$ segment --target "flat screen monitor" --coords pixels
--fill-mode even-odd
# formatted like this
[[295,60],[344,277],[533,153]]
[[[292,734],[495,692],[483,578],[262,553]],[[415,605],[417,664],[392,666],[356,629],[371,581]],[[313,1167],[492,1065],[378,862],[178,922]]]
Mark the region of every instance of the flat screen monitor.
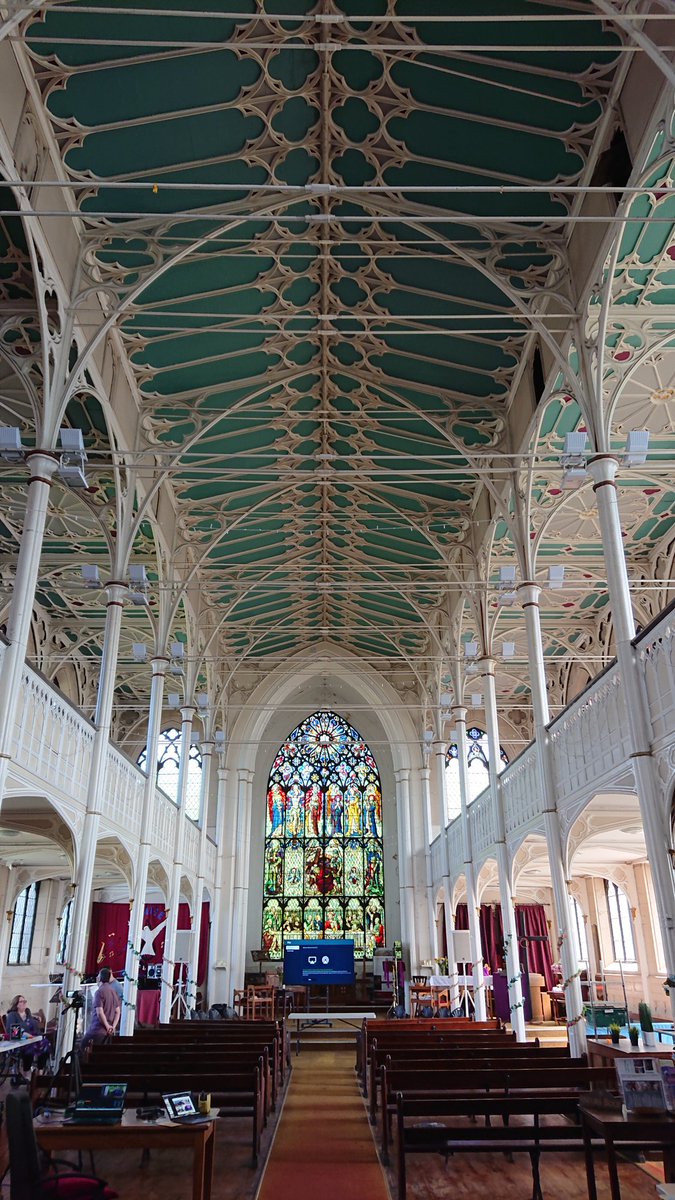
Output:
[[286,940],[284,947],[284,983],[290,985],[352,985],[355,979],[354,958],[354,940]]

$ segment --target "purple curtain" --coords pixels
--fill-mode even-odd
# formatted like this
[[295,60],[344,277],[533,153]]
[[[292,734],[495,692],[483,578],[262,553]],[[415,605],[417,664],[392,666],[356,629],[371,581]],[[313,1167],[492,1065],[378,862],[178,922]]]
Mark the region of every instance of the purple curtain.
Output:
[[459,903],[456,908],[455,917],[455,928],[458,930],[469,930],[468,913],[468,909],[466,903]]
[[492,975],[503,966],[502,950],[503,940],[500,905],[480,904],[480,926],[482,947],[484,960],[489,966]]
[[527,961],[530,972],[544,975],[548,991],[553,985],[552,958],[547,919],[544,907],[540,904],[516,905],[516,922],[519,933],[527,937],[544,937],[546,941],[527,941]]

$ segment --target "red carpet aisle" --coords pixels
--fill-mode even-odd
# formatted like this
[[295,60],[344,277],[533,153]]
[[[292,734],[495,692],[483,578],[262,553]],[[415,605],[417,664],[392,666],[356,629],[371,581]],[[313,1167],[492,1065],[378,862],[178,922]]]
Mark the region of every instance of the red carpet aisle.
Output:
[[257,1200],[353,1200],[389,1200],[389,1190],[378,1160],[369,1123],[354,1071],[354,1051],[350,1050],[302,1052],[294,1061],[292,1078],[268,1163],[261,1182]]

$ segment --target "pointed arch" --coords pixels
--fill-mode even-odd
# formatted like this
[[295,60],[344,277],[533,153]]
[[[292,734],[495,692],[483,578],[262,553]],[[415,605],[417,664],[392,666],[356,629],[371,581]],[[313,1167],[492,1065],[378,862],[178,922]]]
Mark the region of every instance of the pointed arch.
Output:
[[373,755],[357,730],[335,712],[319,710],[300,723],[277,751],[268,780],[263,885],[262,944],[272,958],[282,958],[285,937],[353,938],[356,958],[371,958],[376,946],[384,944],[384,890],[382,793],[379,772]]

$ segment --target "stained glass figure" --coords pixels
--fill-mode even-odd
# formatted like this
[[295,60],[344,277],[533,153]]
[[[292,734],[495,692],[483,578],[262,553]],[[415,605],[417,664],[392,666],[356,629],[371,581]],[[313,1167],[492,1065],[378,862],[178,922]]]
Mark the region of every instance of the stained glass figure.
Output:
[[376,945],[384,945],[384,876],[382,842],[382,795],[378,769],[372,754],[356,730],[335,713],[319,710],[300,724],[287,738],[275,757],[268,783],[263,892],[263,945],[272,958],[282,958],[284,937],[354,938],[356,958],[371,957]]
[[[467,755],[469,786],[469,804],[489,786],[489,745],[486,733],[477,727],[469,727],[467,731]],[[448,746],[446,757],[446,766],[445,779],[448,801],[448,812],[451,819],[461,812],[461,798],[459,778],[458,749],[456,742]],[[500,761],[497,768],[499,774],[508,762],[508,758],[504,750],[500,746]]]

